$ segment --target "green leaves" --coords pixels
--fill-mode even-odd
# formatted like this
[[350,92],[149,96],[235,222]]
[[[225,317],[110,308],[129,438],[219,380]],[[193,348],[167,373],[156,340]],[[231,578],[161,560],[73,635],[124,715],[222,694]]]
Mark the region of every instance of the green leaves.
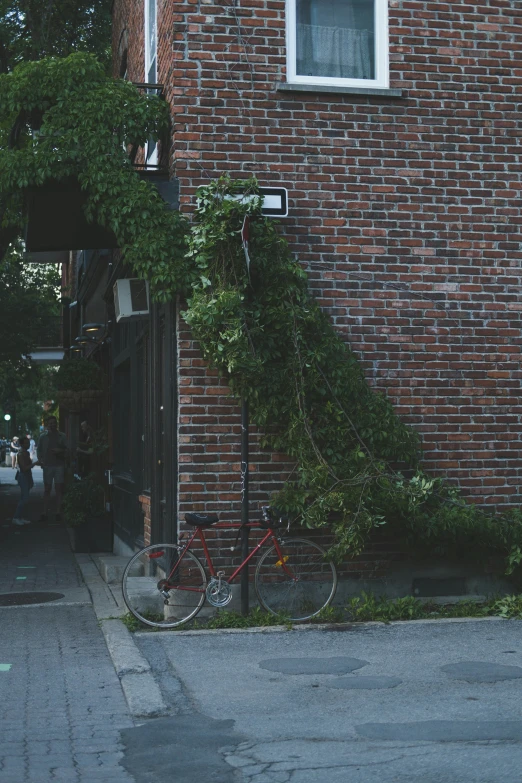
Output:
[[60,281],[55,268],[51,265],[29,264],[23,261],[21,244],[14,243],[0,264],[0,333],[5,336],[0,345],[0,364],[18,365],[24,361],[22,357],[28,354],[38,345],[47,344],[59,344],[60,335],[59,331],[60,311],[59,295],[60,291]]
[[2,0],[0,11],[0,72],[10,72],[20,61],[37,60],[50,55],[64,57],[76,50],[89,51],[95,53],[105,61],[106,65],[110,65],[110,40],[111,4],[106,0],[91,0],[87,3],[79,3],[72,0],[55,0],[51,3],[46,0]]
[[69,390],[73,391],[94,390],[98,390],[102,388],[103,384],[103,373],[99,366],[94,362],[86,359],[79,358],[64,360],[61,364],[56,374],[55,383],[57,390]]
[[[260,216],[259,200],[232,200],[240,193],[257,194],[256,179],[239,182],[223,176],[198,191],[197,222],[190,228],[187,257],[197,270],[185,317],[207,360],[227,379],[233,393],[249,400],[252,420],[264,431],[263,446],[285,452],[296,466],[292,477],[271,502],[290,516],[311,527],[329,527],[336,538],[329,555],[339,559],[361,553],[373,532],[385,525],[416,548],[423,544],[430,552],[451,553],[472,549],[476,556],[491,550],[509,557],[508,567],[514,569],[522,559],[522,524],[488,516],[473,504],[466,504],[440,479],[430,478],[417,469],[419,446],[418,435],[399,420],[387,398],[369,388],[355,355],[339,337],[309,291],[306,276],[271,221]],[[251,216],[250,269],[248,274],[240,234],[245,215]],[[410,472],[408,478],[396,469],[400,464]]]
[[79,526],[86,523],[89,518],[101,516],[104,512],[104,495],[103,488],[94,473],[89,475],[80,481],[76,481],[68,486],[64,495],[63,504],[63,510],[64,516],[69,526]]
[[192,274],[185,258],[187,225],[179,213],[167,209],[155,188],[141,179],[130,163],[126,149],[142,146],[151,138],[157,139],[169,125],[169,106],[155,95],[142,94],[129,82],[109,77],[95,57],[81,52],[63,59],[53,58],[21,64],[9,75],[0,75],[0,116],[23,117],[22,130],[17,146],[10,147],[0,138],[0,208],[3,231],[19,230],[22,222],[22,190],[40,185],[49,178],[76,177],[89,196],[85,208],[88,219],[112,229],[136,274],[150,280],[152,296],[165,301],[176,291],[188,291]]
[[[390,459],[415,462],[418,448],[416,436],[397,419],[389,402],[371,391],[353,354],[340,339],[309,292],[306,275],[291,254],[286,242],[279,236],[272,221],[262,217],[256,179],[239,182],[223,177],[198,190],[197,220],[189,235],[187,257],[197,266],[198,272],[185,316],[208,361],[226,377],[233,392],[249,400],[252,420],[266,432],[265,445],[286,452],[297,464],[295,475],[275,500],[276,505],[313,528],[334,524],[338,553],[361,551],[371,530],[383,523],[378,481],[384,469],[376,461]],[[250,267],[248,271],[240,236],[245,215],[251,217]],[[242,201],[233,199],[243,193]]]

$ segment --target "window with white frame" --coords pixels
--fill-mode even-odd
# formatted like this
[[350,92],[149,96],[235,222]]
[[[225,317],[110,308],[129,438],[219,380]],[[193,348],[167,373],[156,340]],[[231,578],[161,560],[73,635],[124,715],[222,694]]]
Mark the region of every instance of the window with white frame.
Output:
[[287,78],[290,83],[319,85],[387,88],[389,84],[388,0],[287,0]]
[[[157,84],[157,15],[156,0],[145,0],[145,82],[151,84]],[[157,165],[158,161],[158,144],[152,140],[147,143],[146,158],[147,165]]]

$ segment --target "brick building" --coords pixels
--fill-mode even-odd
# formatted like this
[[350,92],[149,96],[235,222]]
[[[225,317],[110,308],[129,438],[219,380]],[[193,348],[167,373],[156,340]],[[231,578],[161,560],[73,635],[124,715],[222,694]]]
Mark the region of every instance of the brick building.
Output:
[[[172,112],[172,145],[168,153],[169,176],[179,183],[179,208],[190,216],[197,186],[226,171],[237,178],[256,174],[261,185],[279,185],[288,188],[290,211],[279,227],[307,271],[315,293],[341,333],[359,355],[371,385],[386,392],[400,416],[422,434],[425,469],[452,477],[475,500],[500,507],[519,501],[521,413],[520,187],[520,90],[522,86],[522,4],[507,0],[436,2],[417,0],[246,0],[218,3],[209,0],[115,0],[113,14],[114,72],[136,82],[160,83]],[[169,393],[169,432],[157,435],[153,453],[168,464],[160,496],[142,496],[155,540],[167,533],[165,517],[182,519],[187,508],[240,514],[239,407],[213,373],[208,371],[182,319],[179,301],[157,318],[155,341],[167,341],[155,351],[165,359],[161,388]],[[251,462],[252,512],[276,488],[283,468],[277,455],[257,453]],[[158,163],[158,150],[153,146],[145,152],[150,163]],[[153,388],[149,401],[151,409],[162,404]]]

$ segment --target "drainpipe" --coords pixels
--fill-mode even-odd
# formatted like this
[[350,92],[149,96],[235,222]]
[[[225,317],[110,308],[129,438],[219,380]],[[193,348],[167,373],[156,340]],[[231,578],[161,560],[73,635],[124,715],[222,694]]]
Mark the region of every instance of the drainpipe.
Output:
[[[241,521],[243,526],[241,529],[241,548],[243,561],[248,557],[249,551],[249,530],[248,526],[249,518],[249,423],[248,402],[243,399],[241,410],[241,496],[242,500],[241,511]],[[241,612],[243,616],[247,616],[249,612],[249,567],[247,564],[244,568],[241,574]]]

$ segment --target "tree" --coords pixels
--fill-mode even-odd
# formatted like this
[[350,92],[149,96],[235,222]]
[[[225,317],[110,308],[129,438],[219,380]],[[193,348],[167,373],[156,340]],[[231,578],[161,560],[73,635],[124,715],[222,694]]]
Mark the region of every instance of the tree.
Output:
[[[23,248],[21,239],[25,216],[23,192],[0,199],[0,336],[0,403],[13,407],[13,423],[35,430],[41,417],[41,404],[52,394],[54,368],[32,366],[27,354],[39,344],[56,344],[60,316],[59,279],[56,267],[26,263],[22,259]],[[77,50],[95,54],[105,70],[109,72],[111,57],[111,0],[91,0],[87,4],[72,0],[0,0],[0,74],[10,74],[18,65],[48,57],[66,57]],[[7,110],[0,114],[0,151],[30,143],[25,114]]]
[[110,58],[111,0],[93,0],[86,4],[72,0],[0,0],[0,73],[8,73],[20,62],[40,59],[47,56],[59,56],[64,57],[75,51],[84,51],[94,53],[108,67]]
[[168,104],[155,95],[141,93],[128,81],[108,77],[103,68],[92,55],[76,53],[66,58],[49,57],[37,62],[23,63],[10,74],[0,76],[0,116],[12,115],[14,125],[19,131],[11,143],[0,146],[0,252],[12,242],[11,233],[20,230],[23,223],[23,195],[26,190],[40,186],[50,179],[61,180],[75,177],[87,197],[85,211],[88,219],[110,229],[115,235],[129,265],[142,277],[150,277],[152,290],[167,297],[171,289],[180,290],[186,282],[188,263],[184,262],[186,224],[178,212],[167,210],[157,190],[141,178],[132,163],[130,152],[144,146],[150,138],[157,139],[167,134],[170,119]]
[[[111,16],[111,0],[92,0],[88,4],[79,3],[74,0],[0,0],[0,75],[10,73],[21,63],[40,60],[48,56],[65,57],[76,51],[88,52],[96,55],[107,72],[110,68],[111,54],[110,44]],[[21,235],[25,218],[23,197],[12,201],[0,200],[0,260],[4,257],[10,246]],[[20,143],[20,131],[28,124],[25,114],[7,112],[0,115],[0,150],[12,147]],[[26,143],[27,139],[22,138],[21,143]]]
[[30,431],[36,431],[41,419],[43,402],[53,395],[53,368],[32,366],[29,355],[36,346],[46,344],[59,344],[60,312],[60,279],[56,266],[45,264],[29,264],[23,261],[20,243],[16,243],[0,263],[0,360],[0,401],[4,411],[8,408],[12,416],[11,433],[16,432],[19,426],[28,427]]
[[18,369],[27,362],[26,356],[39,344],[56,344],[59,339],[59,328],[60,308],[59,293],[60,279],[55,266],[44,264],[30,264],[22,260],[20,247],[14,246],[0,263],[0,323],[0,375],[4,374],[7,368]]
[[49,405],[55,398],[54,378],[56,373],[56,367],[25,364],[14,365],[3,362],[0,366],[0,400],[1,410],[10,413],[12,417],[9,428],[1,426],[5,422],[0,422],[0,432],[4,432],[9,429],[11,435],[26,430],[33,433],[37,433],[44,417],[50,413],[56,414],[56,405]]

